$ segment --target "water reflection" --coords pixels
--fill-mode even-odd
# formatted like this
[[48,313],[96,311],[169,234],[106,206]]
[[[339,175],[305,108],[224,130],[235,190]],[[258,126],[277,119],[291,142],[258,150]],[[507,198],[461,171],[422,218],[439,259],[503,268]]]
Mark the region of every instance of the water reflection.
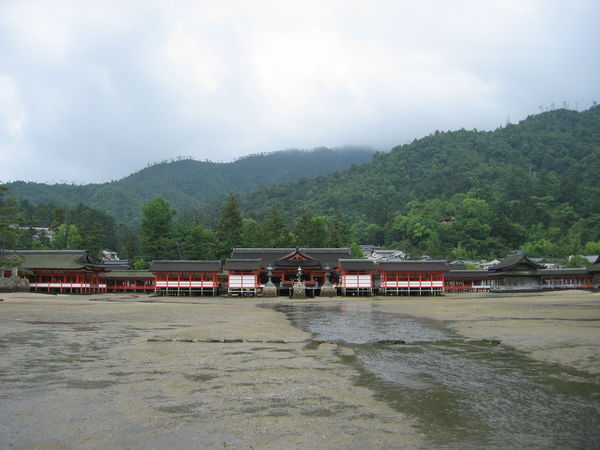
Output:
[[[378,397],[400,411],[418,418],[421,430],[437,447],[538,448],[598,448],[600,444],[600,381],[598,377],[559,366],[535,361],[509,347],[482,342],[466,341],[438,323],[412,317],[378,312],[368,303],[347,303],[333,307],[314,304],[279,305],[274,308],[284,313],[294,325],[312,333],[316,340],[335,342],[352,349],[353,357],[342,351],[339,355],[345,362],[354,366],[360,374],[358,382],[373,389]],[[403,340],[407,345],[382,345],[380,340]]]

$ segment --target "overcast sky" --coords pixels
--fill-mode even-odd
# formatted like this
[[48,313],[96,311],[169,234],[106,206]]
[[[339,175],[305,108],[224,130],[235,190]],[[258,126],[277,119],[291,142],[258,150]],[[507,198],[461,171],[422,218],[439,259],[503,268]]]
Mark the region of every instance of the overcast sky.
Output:
[[433,1],[421,0],[212,1],[92,0],[0,0],[0,181],[99,182],[121,178],[151,163],[180,155],[225,162],[247,154],[291,148],[311,148],[319,146],[367,145],[383,151],[439,130],[462,128],[490,130],[506,123],[507,119],[514,123],[551,105],[585,109],[600,98],[600,0]]

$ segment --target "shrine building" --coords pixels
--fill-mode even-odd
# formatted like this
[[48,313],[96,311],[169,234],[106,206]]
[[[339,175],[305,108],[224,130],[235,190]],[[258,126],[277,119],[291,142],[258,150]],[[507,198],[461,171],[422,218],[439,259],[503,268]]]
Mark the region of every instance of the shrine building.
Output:
[[349,248],[234,248],[229,259],[223,263],[217,260],[157,260],[152,262],[148,270],[127,270],[91,263],[83,250],[23,250],[10,252],[10,258],[20,266],[18,271],[0,270],[1,277],[18,275],[28,280],[30,291],[37,292],[75,294],[87,294],[111,292],[150,293],[169,296],[215,295],[246,296],[294,296],[301,288],[302,296],[438,295],[455,292],[516,292],[561,289],[594,289],[600,287],[600,257],[590,266],[582,268],[548,269],[533,261],[523,253],[508,255],[497,265],[487,270],[451,270],[445,260],[392,260],[375,262],[368,259],[352,259]]

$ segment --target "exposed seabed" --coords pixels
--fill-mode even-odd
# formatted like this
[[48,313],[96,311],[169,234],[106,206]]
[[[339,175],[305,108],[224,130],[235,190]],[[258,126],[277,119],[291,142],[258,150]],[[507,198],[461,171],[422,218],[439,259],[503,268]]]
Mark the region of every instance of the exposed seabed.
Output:
[[[451,364],[421,365],[428,348],[446,346],[445,361],[457,360],[456,351],[482,353],[482,371],[494,379],[504,369],[485,363],[487,352],[507,352],[521,364],[539,363],[548,376],[550,393],[563,383],[570,388],[554,394],[586,403],[580,407],[597,417],[600,365],[600,294],[576,291],[520,296],[469,294],[414,298],[404,297],[291,300],[287,298],[158,298],[122,294],[87,296],[48,295],[23,293],[1,294],[0,310],[0,447],[174,448],[189,447],[218,448],[422,448],[440,444],[441,435],[427,431],[454,417],[451,410],[441,415],[425,411],[427,392],[431,392],[431,409],[443,404],[443,391],[435,388],[436,382],[415,377],[414,371],[431,371],[431,377],[456,377]],[[486,434],[456,433],[452,423],[446,428],[455,445],[498,447],[502,441],[493,439],[493,424],[483,412],[468,417],[473,427],[483,429]],[[299,317],[304,310],[317,311],[312,325]],[[394,372],[404,352],[401,377],[391,374],[386,365],[392,363]],[[461,408],[461,396],[448,397],[447,407]],[[362,329],[369,334],[366,342],[351,342]],[[532,430],[528,444],[544,434],[543,430]],[[599,436],[587,435],[580,441],[582,446]],[[357,319],[349,326],[340,322],[346,317]],[[420,339],[407,338],[411,327]],[[411,393],[425,393],[425,398],[410,397]],[[363,318],[376,318],[371,328]],[[551,447],[556,441],[537,441]],[[319,308],[331,311],[320,315]],[[570,392],[579,385],[581,392]],[[420,411],[410,405],[421,404]]]

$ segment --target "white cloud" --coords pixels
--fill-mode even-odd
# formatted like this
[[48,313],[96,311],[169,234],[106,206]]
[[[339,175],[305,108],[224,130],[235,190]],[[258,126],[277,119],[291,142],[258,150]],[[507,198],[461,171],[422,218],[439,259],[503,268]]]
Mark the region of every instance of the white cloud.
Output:
[[22,100],[15,82],[12,78],[0,72],[0,146],[3,140],[11,141],[19,139],[23,136],[27,119],[27,115],[25,106]]
[[[152,1],[0,0],[0,134],[0,140],[22,156],[12,169],[0,168],[0,180],[19,178],[97,181],[123,176],[151,162],[182,154],[222,161],[253,152],[322,145],[365,144],[386,149],[437,129],[468,128],[493,128],[504,122],[508,114],[515,121],[551,102],[588,105],[600,95],[596,78],[600,62],[595,46],[600,36],[595,20],[600,14],[600,4],[592,0],[564,2],[556,0],[421,1],[266,1]],[[31,161],[65,161],[63,165],[47,163],[38,173]]]

